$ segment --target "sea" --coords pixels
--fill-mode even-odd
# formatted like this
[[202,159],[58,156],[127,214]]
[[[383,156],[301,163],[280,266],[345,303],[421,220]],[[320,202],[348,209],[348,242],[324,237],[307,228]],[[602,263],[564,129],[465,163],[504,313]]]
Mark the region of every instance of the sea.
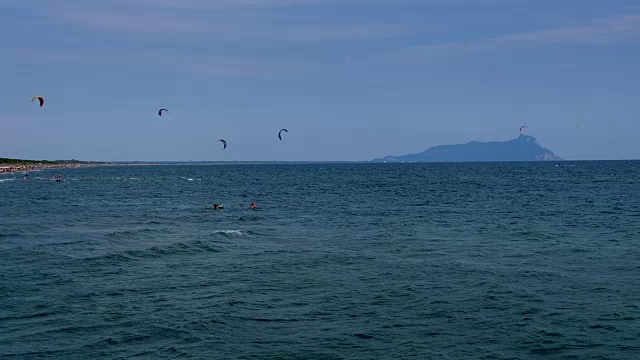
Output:
[[[251,164],[220,164],[87,167],[30,172],[26,183],[22,173],[0,175],[0,358],[35,359],[640,359],[640,161],[562,162],[377,164],[369,163]],[[223,210],[212,210],[213,203],[223,204]],[[248,208],[253,200],[259,208]]]

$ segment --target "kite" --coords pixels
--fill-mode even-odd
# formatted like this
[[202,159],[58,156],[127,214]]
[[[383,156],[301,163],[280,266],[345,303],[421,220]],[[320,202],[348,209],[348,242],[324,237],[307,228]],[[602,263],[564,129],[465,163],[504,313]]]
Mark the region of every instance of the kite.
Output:
[[40,96],[34,96],[33,98],[32,96],[31,102],[35,101],[36,99],[39,100],[39,106],[42,107],[44,103],[44,98]]
[[283,131],[288,133],[288,130],[286,129],[281,129],[278,134],[279,139],[282,140],[281,134]]

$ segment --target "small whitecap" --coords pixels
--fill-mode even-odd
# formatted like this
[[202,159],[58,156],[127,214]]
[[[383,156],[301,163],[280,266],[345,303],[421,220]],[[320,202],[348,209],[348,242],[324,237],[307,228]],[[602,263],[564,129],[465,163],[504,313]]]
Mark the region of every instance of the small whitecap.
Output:
[[250,236],[249,232],[248,231],[240,230],[217,230],[212,234],[217,235],[237,236]]

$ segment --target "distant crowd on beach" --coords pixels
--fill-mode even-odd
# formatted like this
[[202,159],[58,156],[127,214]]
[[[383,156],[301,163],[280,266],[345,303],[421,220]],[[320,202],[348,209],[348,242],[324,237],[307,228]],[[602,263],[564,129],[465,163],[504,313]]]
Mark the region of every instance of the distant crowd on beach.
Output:
[[57,165],[30,165],[8,166],[0,166],[0,173],[6,173],[23,172],[41,170],[51,169],[68,168],[73,168],[82,167],[78,164],[59,164]]
[[0,173],[10,173],[15,172],[32,171],[37,170],[41,167],[34,165],[30,165],[32,166],[16,166],[0,167]]

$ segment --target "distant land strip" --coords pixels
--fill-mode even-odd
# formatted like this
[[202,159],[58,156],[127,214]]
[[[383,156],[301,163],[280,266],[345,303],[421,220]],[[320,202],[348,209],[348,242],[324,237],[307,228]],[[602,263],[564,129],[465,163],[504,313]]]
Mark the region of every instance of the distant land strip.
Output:
[[145,163],[137,163],[107,162],[83,161],[73,159],[71,160],[30,160],[22,159],[0,158],[0,173],[9,173],[42,170],[50,169],[73,168],[103,166],[114,166],[137,165],[145,165]]

